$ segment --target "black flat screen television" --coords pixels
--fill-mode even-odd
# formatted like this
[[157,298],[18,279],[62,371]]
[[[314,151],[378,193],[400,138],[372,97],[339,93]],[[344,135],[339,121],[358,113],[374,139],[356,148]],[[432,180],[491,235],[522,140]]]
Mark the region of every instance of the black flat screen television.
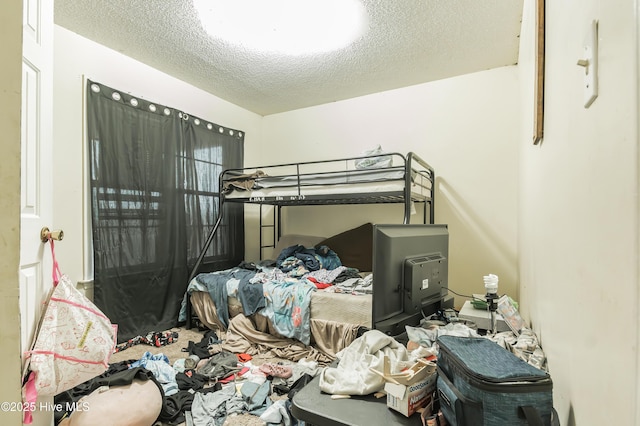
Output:
[[373,226],[373,284],[372,327],[390,335],[399,335],[405,332],[405,325],[418,326],[421,319],[434,313],[443,308],[443,302],[448,292],[448,257],[449,235],[447,225],[441,224],[378,224]]

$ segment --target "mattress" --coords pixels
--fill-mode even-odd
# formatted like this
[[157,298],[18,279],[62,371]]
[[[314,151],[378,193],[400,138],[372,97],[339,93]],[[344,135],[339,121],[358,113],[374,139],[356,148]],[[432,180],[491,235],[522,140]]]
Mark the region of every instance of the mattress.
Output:
[[312,294],[310,306],[311,312],[311,319],[317,319],[357,325],[371,328],[372,306],[372,295],[355,295],[325,291],[317,291]]
[[[357,194],[366,193],[395,193],[403,191],[405,187],[404,179],[394,181],[375,182],[352,184],[321,185],[309,186],[293,187],[285,187],[263,188],[246,191],[234,191],[224,196],[228,199],[253,199],[279,197],[291,197],[323,195]],[[411,193],[427,196],[430,189],[414,184],[411,188]]]

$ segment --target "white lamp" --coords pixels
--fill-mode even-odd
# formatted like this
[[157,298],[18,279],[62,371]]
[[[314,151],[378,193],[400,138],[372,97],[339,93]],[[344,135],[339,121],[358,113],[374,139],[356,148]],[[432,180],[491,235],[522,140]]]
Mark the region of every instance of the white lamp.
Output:
[[354,0],[193,0],[193,4],[199,15],[204,29],[213,37],[250,50],[296,56],[332,51],[346,47],[362,35],[366,27],[366,14],[361,2]]

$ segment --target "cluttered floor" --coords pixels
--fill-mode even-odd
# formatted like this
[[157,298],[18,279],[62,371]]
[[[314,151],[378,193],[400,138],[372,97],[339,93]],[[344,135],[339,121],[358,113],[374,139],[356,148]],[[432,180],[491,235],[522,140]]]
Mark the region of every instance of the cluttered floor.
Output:
[[[291,414],[291,401],[296,393],[301,390],[316,376],[320,376],[320,390],[339,399],[353,395],[385,394],[387,377],[383,373],[383,361],[388,358],[395,364],[393,373],[404,377],[415,361],[431,362],[433,372],[438,353],[436,341],[446,334],[465,339],[481,337],[465,323],[453,322],[433,324],[426,323],[419,327],[407,327],[407,341],[402,343],[376,330],[365,331],[338,355],[339,362],[328,365],[304,358],[295,361],[276,358],[268,352],[234,353],[222,349],[226,334],[218,330],[177,328],[138,337],[118,345],[110,360],[110,368],[104,375],[55,397],[60,404],[88,399],[91,406],[86,416],[96,416],[98,405],[104,414],[123,411],[140,419],[126,425],[180,426],[199,425],[229,426],[294,425],[299,423]],[[546,360],[534,334],[524,328],[517,336],[513,332],[498,333],[489,338],[520,360],[541,371],[546,369]],[[77,420],[84,414],[81,410],[55,419],[58,426],[97,425],[94,420],[86,422]],[[141,378],[147,387],[134,389],[132,382]],[[121,381],[124,376],[129,377],[130,390]]]
[[[165,406],[158,421],[153,426],[182,426],[187,425],[184,413],[192,408],[190,401],[181,406],[186,392],[193,388],[215,390],[221,387],[215,383],[250,382],[257,384],[252,389],[256,395],[260,395],[262,400],[254,402],[253,406],[238,407],[236,412],[225,407],[230,414],[220,415],[215,424],[227,426],[255,426],[267,423],[285,423],[278,411],[275,415],[259,417],[272,405],[272,412],[287,399],[287,395],[295,381],[308,372],[314,374],[317,364],[311,363],[303,364],[264,355],[233,354],[234,359],[225,366],[217,364],[219,368],[206,368],[207,361],[215,358],[208,353],[216,353],[215,345],[224,338],[224,332],[198,328],[187,329],[183,327],[160,332],[156,332],[119,344],[110,359],[110,370],[103,376],[108,376],[110,371],[117,371],[121,365],[128,367],[137,366],[149,369],[162,387],[165,398]],[[166,379],[174,373],[175,371],[176,382]],[[61,403],[69,393],[59,396]],[[57,420],[55,424],[64,425],[64,420]],[[167,398],[170,398],[169,410],[166,406]],[[260,389],[262,382],[269,385]],[[206,414],[216,414],[214,410]],[[246,409],[251,409],[252,414]]]

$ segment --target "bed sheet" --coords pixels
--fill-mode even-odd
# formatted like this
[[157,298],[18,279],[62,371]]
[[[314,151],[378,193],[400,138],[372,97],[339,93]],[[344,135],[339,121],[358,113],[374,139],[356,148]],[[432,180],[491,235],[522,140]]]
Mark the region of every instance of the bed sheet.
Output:
[[[348,346],[357,336],[361,326],[369,327],[371,320],[371,295],[354,295],[319,291],[312,293],[311,306],[310,327],[312,346],[331,359],[335,359],[337,353]],[[263,336],[271,335],[275,339],[287,339],[278,333],[268,319],[259,314],[254,314],[249,321],[244,318],[241,302],[235,297],[228,297],[228,306],[231,328],[238,318],[244,324],[250,324],[259,333]],[[225,329],[219,321],[215,305],[207,291],[192,291],[191,296],[191,303],[194,312],[202,323],[210,329]],[[252,341],[250,335],[245,337],[255,344],[264,344],[264,338]]]
[[356,295],[326,291],[317,291],[312,294],[310,305],[311,315],[311,319],[317,319],[357,325],[371,328],[372,306],[372,294]]

